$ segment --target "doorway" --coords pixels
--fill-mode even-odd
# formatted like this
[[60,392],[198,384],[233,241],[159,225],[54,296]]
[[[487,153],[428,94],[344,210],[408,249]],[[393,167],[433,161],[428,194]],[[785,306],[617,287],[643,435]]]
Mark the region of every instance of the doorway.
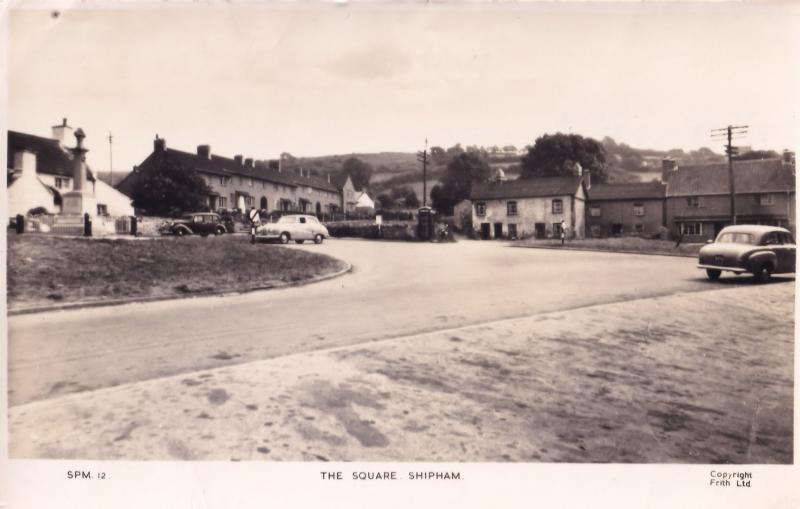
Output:
[[481,223],[481,238],[485,240],[489,240],[491,237],[491,227],[490,223]]
[[495,239],[499,239],[503,237],[503,223],[494,223],[494,237]]
[[546,235],[546,224],[544,223],[535,223],[535,237],[538,239],[544,239]]

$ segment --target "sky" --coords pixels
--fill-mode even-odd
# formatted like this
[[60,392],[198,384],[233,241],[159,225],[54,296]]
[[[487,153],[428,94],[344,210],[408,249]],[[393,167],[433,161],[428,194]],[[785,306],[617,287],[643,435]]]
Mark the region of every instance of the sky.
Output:
[[282,152],[305,156],[340,153],[421,150],[426,136],[430,145],[528,145],[545,133],[570,132],[601,139],[606,136],[639,148],[692,150],[705,145],[721,152],[721,144],[710,137],[710,129],[748,124],[749,134],[738,143],[764,149],[797,148],[800,98],[800,7],[786,4],[450,4],[446,5],[354,4],[140,4],[113,8],[73,3],[54,17],[54,7],[43,9],[12,8],[7,17],[7,128],[46,136],[63,117],[86,132],[90,167],[106,171],[110,164],[108,134],[113,133],[113,170],[128,171],[150,154],[156,133],[171,147],[193,152],[198,144],[209,144],[214,154],[274,159]]

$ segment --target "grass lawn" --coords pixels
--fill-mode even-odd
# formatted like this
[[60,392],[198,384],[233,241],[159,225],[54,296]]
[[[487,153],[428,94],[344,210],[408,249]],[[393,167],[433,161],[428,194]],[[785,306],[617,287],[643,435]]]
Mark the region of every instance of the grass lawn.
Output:
[[235,291],[284,282],[295,282],[344,269],[346,263],[323,254],[324,244],[319,246],[320,254],[265,244],[251,245],[247,236],[194,237],[129,240],[59,238],[42,235],[8,235],[8,308],[26,306],[138,297],[174,297],[217,291]]
[[[647,254],[666,254],[696,256],[703,244],[682,244],[676,247],[674,241],[647,239],[636,237],[621,237],[617,238],[590,239],[580,240],[566,240],[565,248],[575,248],[602,251],[626,251]],[[561,247],[561,239],[524,239],[516,242],[515,245],[526,247]]]

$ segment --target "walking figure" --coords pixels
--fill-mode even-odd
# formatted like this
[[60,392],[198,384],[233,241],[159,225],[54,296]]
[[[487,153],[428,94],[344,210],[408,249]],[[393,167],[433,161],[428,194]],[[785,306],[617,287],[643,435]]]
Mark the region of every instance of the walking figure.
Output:
[[253,206],[252,205],[248,213],[248,218],[250,222],[251,244],[256,244],[256,230],[260,223],[260,211]]
[[565,244],[566,230],[565,222],[562,218],[562,220],[560,224],[560,231],[561,243],[562,247]]

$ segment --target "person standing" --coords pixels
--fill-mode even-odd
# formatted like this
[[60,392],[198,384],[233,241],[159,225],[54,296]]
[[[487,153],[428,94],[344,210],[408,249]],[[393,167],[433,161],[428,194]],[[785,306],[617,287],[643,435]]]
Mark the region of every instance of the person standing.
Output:
[[253,206],[252,205],[248,213],[248,218],[250,222],[251,240],[251,244],[256,244],[256,230],[260,223],[260,211]]
[[562,218],[562,220],[560,224],[560,231],[561,243],[562,247],[565,243],[566,233],[566,227],[565,222]]

